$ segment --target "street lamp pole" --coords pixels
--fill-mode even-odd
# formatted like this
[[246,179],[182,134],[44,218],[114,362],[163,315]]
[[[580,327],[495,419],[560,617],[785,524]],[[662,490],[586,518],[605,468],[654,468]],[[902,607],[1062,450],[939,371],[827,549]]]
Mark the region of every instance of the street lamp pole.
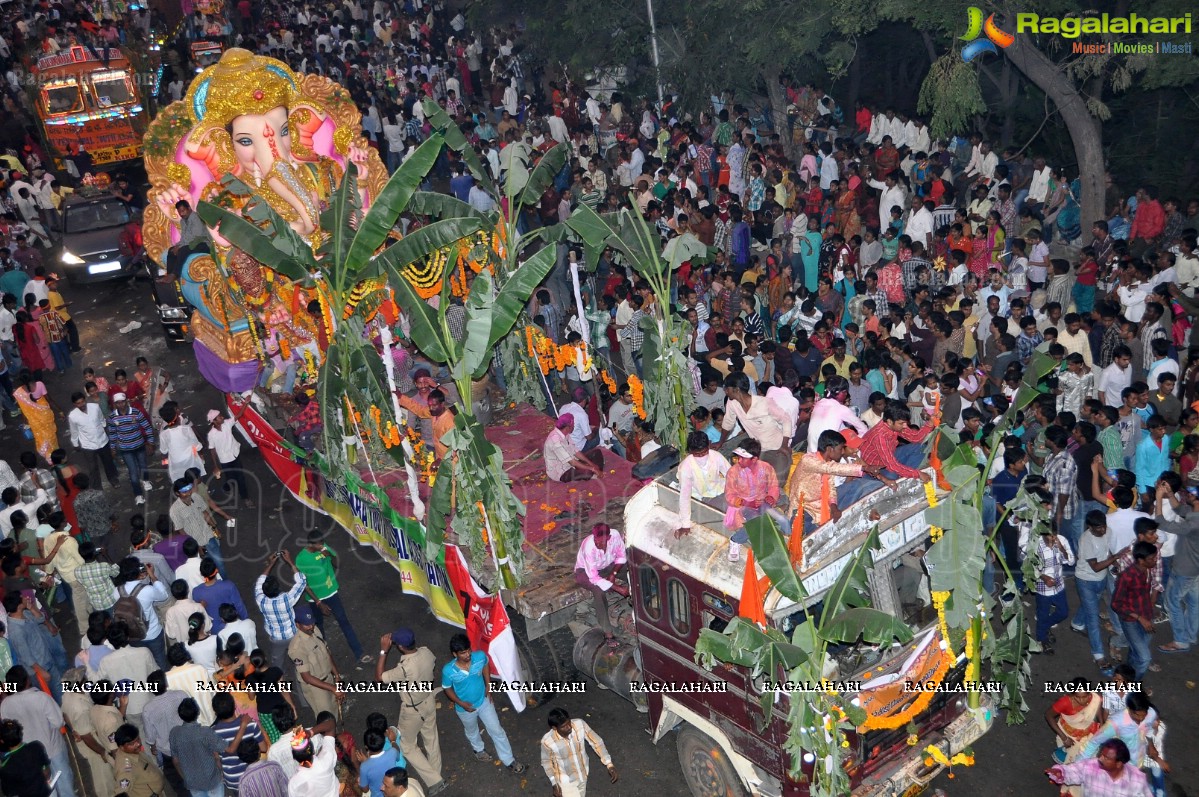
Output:
[[659,113],[664,107],[664,94],[661,80],[659,51],[654,12],[653,0],[646,0],[648,17],[650,27],[652,56],[657,87],[658,105]]

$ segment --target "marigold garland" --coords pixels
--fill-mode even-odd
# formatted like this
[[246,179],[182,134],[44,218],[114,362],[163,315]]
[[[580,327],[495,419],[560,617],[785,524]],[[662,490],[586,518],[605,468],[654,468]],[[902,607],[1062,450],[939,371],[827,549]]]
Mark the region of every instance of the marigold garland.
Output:
[[601,369],[599,372],[599,377],[611,395],[615,395],[617,391],[617,384],[613,378],[606,371]]
[[632,395],[634,410],[637,416],[643,420],[647,417],[644,401],[644,386],[640,378],[636,374],[631,374],[628,379],[629,388]]
[[[916,716],[924,711],[935,695],[934,691],[922,691],[913,702],[901,711],[879,717],[870,714],[863,724],[859,726],[859,730],[892,730],[905,725]],[[954,657],[946,654],[942,654],[937,668],[929,682],[940,684],[949,670]]]

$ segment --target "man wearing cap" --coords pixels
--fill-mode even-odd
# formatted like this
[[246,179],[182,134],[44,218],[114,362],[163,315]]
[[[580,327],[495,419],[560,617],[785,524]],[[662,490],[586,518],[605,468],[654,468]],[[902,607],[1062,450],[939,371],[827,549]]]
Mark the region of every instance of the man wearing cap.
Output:
[[227,419],[219,410],[213,409],[208,412],[207,419],[211,425],[207,440],[214,468],[213,474],[223,488],[227,489],[229,481],[234,482],[246,508],[254,508],[254,502],[250,497],[240,457],[241,445],[234,433],[237,424]]
[[165,780],[164,775],[153,759],[145,750],[136,725],[127,723],[120,726],[113,735],[116,749],[113,765],[117,788],[128,797],[157,797],[164,794]]
[[583,454],[571,439],[575,426],[574,414],[564,413],[556,420],[555,429],[548,434],[543,447],[543,452],[548,479],[560,482],[578,481],[601,477],[603,473],[603,463],[602,448],[593,448]]
[[[431,797],[447,788],[442,775],[442,762],[436,716],[436,703],[431,689],[415,689],[410,687],[401,692],[401,705],[398,723],[401,747],[407,765],[428,787],[427,794]],[[381,638],[379,656],[376,663],[375,679],[380,682],[412,685],[421,682],[433,683],[436,667],[435,655],[425,646],[417,647],[413,631],[408,628],[401,628]],[[399,650],[400,656],[396,666],[384,672],[387,654],[394,647]],[[418,739],[424,746],[423,752],[418,745]]]
[[338,692],[335,685],[341,676],[334,663],[323,635],[315,625],[313,610],[310,605],[302,604],[295,607],[295,621],[298,631],[289,644],[288,653],[300,679],[302,694],[317,716],[323,711],[338,714],[338,706],[345,698],[345,693]]
[[155,444],[154,431],[145,413],[140,409],[131,405],[125,393],[117,392],[111,396],[114,409],[108,419],[106,430],[111,448],[122,460],[127,468],[136,504],[145,504],[144,492],[153,488],[147,477],[148,466],[146,457],[153,452]]

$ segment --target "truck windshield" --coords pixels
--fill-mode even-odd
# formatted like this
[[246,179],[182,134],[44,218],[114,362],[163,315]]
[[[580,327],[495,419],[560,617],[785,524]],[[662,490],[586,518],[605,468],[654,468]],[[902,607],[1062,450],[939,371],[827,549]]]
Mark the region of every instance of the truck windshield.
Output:
[[47,87],[45,91],[47,112],[51,114],[72,113],[84,110],[79,85],[74,80],[58,82]]
[[67,207],[64,222],[64,233],[79,233],[122,226],[130,220],[128,209],[120,200],[115,199]]
[[133,97],[128,85],[126,73],[117,71],[113,72],[99,73],[91,78],[92,86],[100,108],[132,102]]

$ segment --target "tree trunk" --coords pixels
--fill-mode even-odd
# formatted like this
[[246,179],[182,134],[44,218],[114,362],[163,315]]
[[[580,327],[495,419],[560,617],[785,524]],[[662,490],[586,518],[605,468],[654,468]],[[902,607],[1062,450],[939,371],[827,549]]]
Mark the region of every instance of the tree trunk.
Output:
[[851,110],[856,111],[856,106],[860,95],[862,70],[861,66],[862,52],[863,48],[860,45],[855,51],[854,56],[849,65],[849,80],[847,88],[846,103],[846,111],[848,119],[848,114]]
[[787,112],[788,103],[786,94],[781,86],[779,70],[772,68],[763,71],[762,77],[766,84],[767,95],[769,100],[774,128],[779,135],[785,151],[792,163],[797,164],[802,156],[795,146],[789,118]]
[[1057,106],[1065,123],[1073,144],[1081,182],[1081,223],[1084,243],[1090,240],[1089,232],[1093,221],[1104,217],[1105,172],[1102,124],[1089,111],[1082,95],[1076,86],[1055,63],[1029,42],[1029,37],[1017,37],[1015,42],[1003,52],[1022,73],[1049,96]]

